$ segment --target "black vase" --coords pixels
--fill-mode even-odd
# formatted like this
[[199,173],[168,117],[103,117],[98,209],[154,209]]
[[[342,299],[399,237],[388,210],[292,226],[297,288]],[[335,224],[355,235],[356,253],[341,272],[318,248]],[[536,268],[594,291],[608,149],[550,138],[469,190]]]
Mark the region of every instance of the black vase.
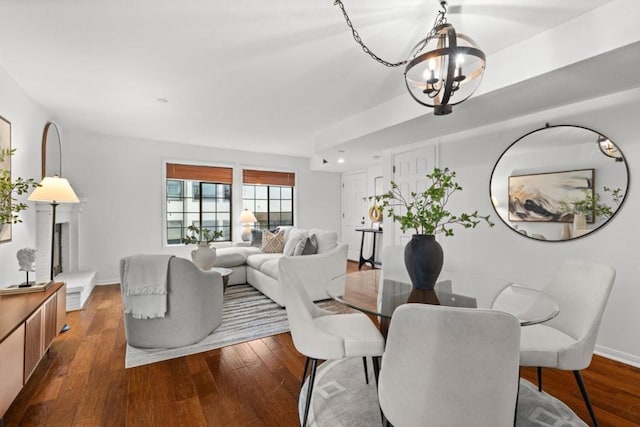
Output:
[[407,270],[414,288],[425,290],[433,290],[442,268],[443,264],[443,251],[441,246],[435,239],[435,235],[428,235],[414,234],[410,242],[406,245],[404,257]]

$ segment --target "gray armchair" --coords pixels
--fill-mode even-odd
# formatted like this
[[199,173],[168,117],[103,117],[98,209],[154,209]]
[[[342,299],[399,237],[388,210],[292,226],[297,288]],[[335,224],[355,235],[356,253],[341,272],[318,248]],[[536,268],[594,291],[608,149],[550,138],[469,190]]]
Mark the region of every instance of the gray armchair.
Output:
[[[124,314],[126,339],[129,345],[142,348],[171,348],[184,346],[197,343],[211,333],[220,325],[222,318],[223,286],[222,276],[217,272],[211,271],[202,271],[189,260],[176,257],[169,259],[167,278],[167,304],[165,318],[138,319],[129,314]],[[124,283],[125,264],[129,258],[123,258],[120,262],[121,283]],[[166,262],[166,256],[157,255],[158,263]],[[124,286],[121,286],[124,301]]]

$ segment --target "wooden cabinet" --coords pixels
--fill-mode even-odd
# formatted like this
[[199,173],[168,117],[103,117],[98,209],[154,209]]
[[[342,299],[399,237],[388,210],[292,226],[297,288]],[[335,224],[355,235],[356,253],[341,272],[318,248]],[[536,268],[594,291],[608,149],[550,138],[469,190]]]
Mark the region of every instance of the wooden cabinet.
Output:
[[22,324],[8,336],[5,340],[0,343],[0,414],[4,414],[20,391],[23,385],[24,348],[25,336],[25,325]]
[[2,417],[14,399],[33,372],[64,324],[66,317],[66,287],[64,283],[56,283],[48,290],[43,292],[14,295],[4,295],[0,297],[0,427],[2,424]]

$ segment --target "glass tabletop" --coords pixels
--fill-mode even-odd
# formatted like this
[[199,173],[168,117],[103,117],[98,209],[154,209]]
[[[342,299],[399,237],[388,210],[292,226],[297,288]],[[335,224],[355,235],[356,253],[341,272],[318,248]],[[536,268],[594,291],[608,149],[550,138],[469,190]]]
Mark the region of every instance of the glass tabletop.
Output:
[[506,286],[494,300],[488,301],[468,291],[457,293],[452,280],[448,280],[445,272],[433,291],[415,290],[411,284],[387,279],[382,280],[382,270],[367,270],[347,274],[335,278],[328,283],[327,294],[333,299],[345,305],[366,313],[390,319],[396,307],[402,304],[415,302],[472,308],[490,308],[510,313],[517,317],[523,326],[539,323],[552,319],[559,313],[559,307],[556,301],[542,291],[513,284]]

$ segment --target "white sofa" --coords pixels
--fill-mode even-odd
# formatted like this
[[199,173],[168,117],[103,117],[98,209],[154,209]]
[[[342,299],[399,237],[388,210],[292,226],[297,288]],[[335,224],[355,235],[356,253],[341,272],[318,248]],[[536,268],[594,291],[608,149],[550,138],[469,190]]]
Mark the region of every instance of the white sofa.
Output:
[[[245,244],[239,244],[235,246],[217,249],[216,267],[230,268],[233,272],[229,278],[229,285],[248,283],[278,304],[284,307],[284,299],[278,277],[278,264],[281,257],[290,255],[283,253],[265,253],[258,247]],[[337,232],[317,229],[301,229],[294,227],[286,227],[285,232],[285,249],[291,249],[293,241],[286,247],[291,238],[298,240],[315,234],[318,249],[316,254],[299,256],[313,257],[319,261],[319,266],[317,274],[313,275],[313,279],[303,284],[312,301],[327,299],[326,286],[329,280],[346,273],[347,251],[347,245],[337,242]]]

